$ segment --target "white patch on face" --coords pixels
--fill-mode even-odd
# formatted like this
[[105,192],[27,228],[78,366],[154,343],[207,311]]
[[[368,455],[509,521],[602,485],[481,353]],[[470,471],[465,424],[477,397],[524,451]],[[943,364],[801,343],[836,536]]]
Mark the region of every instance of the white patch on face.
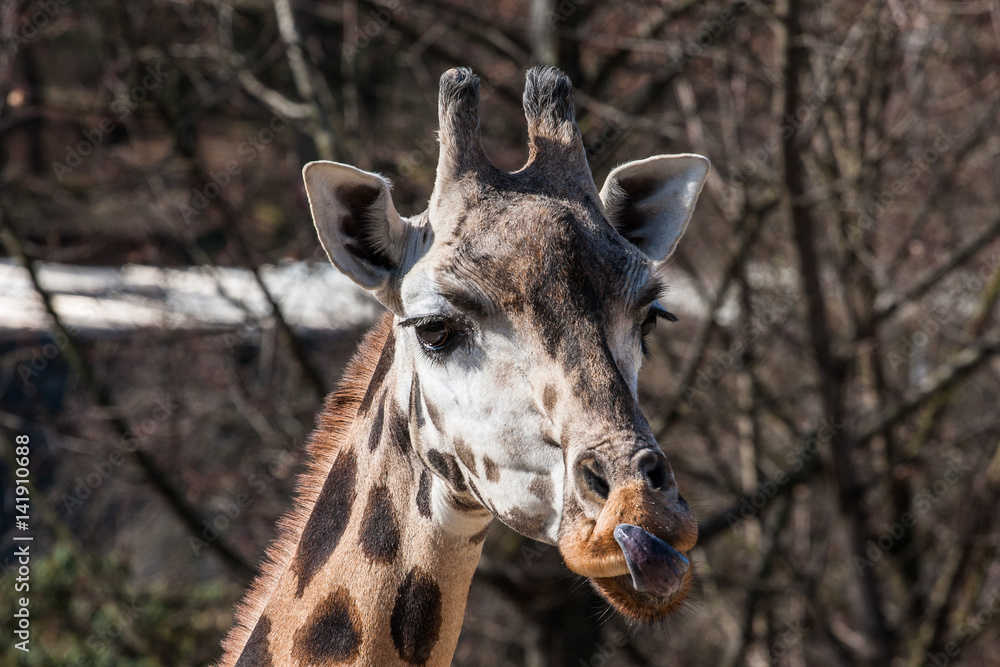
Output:
[[402,283],[400,291],[401,299],[406,318],[420,317],[444,312],[449,308],[449,304],[440,294],[436,287],[433,267],[427,265],[422,261],[417,264],[406,276]]
[[[530,536],[534,539],[553,545],[558,545],[558,534],[563,502],[563,481],[565,477],[565,469],[561,456],[558,465],[547,475],[552,482],[552,503],[547,502],[530,493],[529,488],[537,473],[509,469],[501,471],[499,482],[495,485],[504,489],[516,489],[518,493],[510,494],[499,491],[495,494],[494,511],[500,517],[507,516],[515,507],[530,517],[541,517],[546,521],[540,534]],[[492,486],[487,480],[483,485]],[[477,485],[482,491],[482,486]]]
[[448,532],[456,535],[471,536],[481,531],[492,520],[493,516],[488,510],[474,511],[463,510],[455,506],[448,497],[447,487],[438,479],[433,485],[431,491],[431,511],[434,522]]
[[[535,360],[529,346],[506,332],[492,330],[480,322],[474,331],[453,349],[437,357],[423,351],[412,328],[397,328],[397,360],[400,370],[397,385],[397,401],[409,406],[412,372],[418,375],[422,403],[436,409],[440,433],[428,415],[413,444],[427,461],[426,453],[432,448],[454,457],[491,511],[501,516],[516,508],[529,517],[540,517],[545,526],[543,533],[532,537],[555,543],[561,516],[564,469],[563,450],[543,443],[543,434],[552,430],[535,399],[529,376]],[[441,297],[434,284],[432,268],[417,266],[408,274],[401,289],[405,317],[423,317],[454,312],[454,307]],[[448,499],[445,484],[435,482],[433,496],[435,520],[455,520],[456,510]],[[550,503],[534,496],[528,489],[538,474],[547,475],[552,481],[553,498]],[[460,440],[475,457],[475,474],[462,462],[454,445]],[[484,459],[487,455],[495,463],[500,477],[495,483],[487,480]]]
[[633,396],[637,396],[638,386],[638,374],[642,363],[641,340],[641,335],[635,322],[625,317],[621,317],[616,320],[608,334],[609,345],[615,362],[622,376],[632,391]]

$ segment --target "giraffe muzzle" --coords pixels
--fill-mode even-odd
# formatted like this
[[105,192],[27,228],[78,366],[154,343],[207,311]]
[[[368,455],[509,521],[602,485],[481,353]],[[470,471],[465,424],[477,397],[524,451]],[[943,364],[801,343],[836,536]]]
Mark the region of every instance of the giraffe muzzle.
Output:
[[681,605],[692,582],[693,569],[686,555],[697,543],[697,524],[689,507],[679,493],[670,465],[660,448],[634,442],[609,440],[599,446],[582,449],[573,459],[571,484],[566,491],[566,505],[572,508],[560,527],[559,548],[567,566],[576,573],[590,578],[594,585],[620,612],[635,620],[650,621],[662,618]]

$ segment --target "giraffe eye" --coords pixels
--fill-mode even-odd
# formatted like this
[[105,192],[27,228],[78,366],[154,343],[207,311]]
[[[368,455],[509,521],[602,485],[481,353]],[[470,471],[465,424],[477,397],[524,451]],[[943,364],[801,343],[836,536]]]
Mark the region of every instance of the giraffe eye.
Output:
[[656,327],[658,315],[651,312],[643,322],[640,328],[641,337],[646,337],[653,333]]
[[458,337],[458,332],[452,323],[446,320],[433,320],[416,326],[416,334],[423,348],[429,352],[442,352],[451,346]]
[[651,307],[645,319],[639,327],[640,337],[640,346],[644,356],[649,357],[648,338],[656,328],[657,320],[662,318],[672,322],[676,322],[678,318],[655,303]]

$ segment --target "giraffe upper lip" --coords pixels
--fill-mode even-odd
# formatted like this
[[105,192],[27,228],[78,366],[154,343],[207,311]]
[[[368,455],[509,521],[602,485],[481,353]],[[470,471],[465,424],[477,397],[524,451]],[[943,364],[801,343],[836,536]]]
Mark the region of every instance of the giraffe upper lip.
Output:
[[637,526],[623,523],[617,526],[614,531],[614,537],[623,552],[629,572],[632,576],[632,584],[637,591],[650,593],[662,597],[672,597],[683,588],[684,577],[691,565],[687,558],[661,539]]

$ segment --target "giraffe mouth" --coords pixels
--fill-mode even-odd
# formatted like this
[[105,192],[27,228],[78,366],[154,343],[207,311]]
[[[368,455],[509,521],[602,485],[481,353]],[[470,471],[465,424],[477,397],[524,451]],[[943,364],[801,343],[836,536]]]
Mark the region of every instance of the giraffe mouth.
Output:
[[614,537],[624,555],[633,588],[639,593],[648,593],[661,598],[672,598],[683,590],[685,583],[685,577],[691,566],[687,558],[663,540],[635,525],[624,523],[617,526],[614,531]]
[[[604,555],[595,558],[592,550],[586,558],[569,558],[564,550],[565,563],[576,573],[588,577],[596,589],[622,614],[637,621],[652,622],[666,617],[682,605],[693,580],[693,567],[685,555],[661,538],[631,523],[621,523],[614,528],[608,540],[600,539]],[[692,539],[684,544],[694,545]]]
[[601,594],[622,614],[634,620],[653,621],[664,618],[682,605],[693,580],[694,568],[687,558],[687,553],[697,543],[697,525],[687,505],[681,500],[670,504],[641,484],[623,484],[611,493],[598,515],[592,519],[580,517],[564,523],[560,529],[559,547],[565,563],[573,572],[588,577]]

